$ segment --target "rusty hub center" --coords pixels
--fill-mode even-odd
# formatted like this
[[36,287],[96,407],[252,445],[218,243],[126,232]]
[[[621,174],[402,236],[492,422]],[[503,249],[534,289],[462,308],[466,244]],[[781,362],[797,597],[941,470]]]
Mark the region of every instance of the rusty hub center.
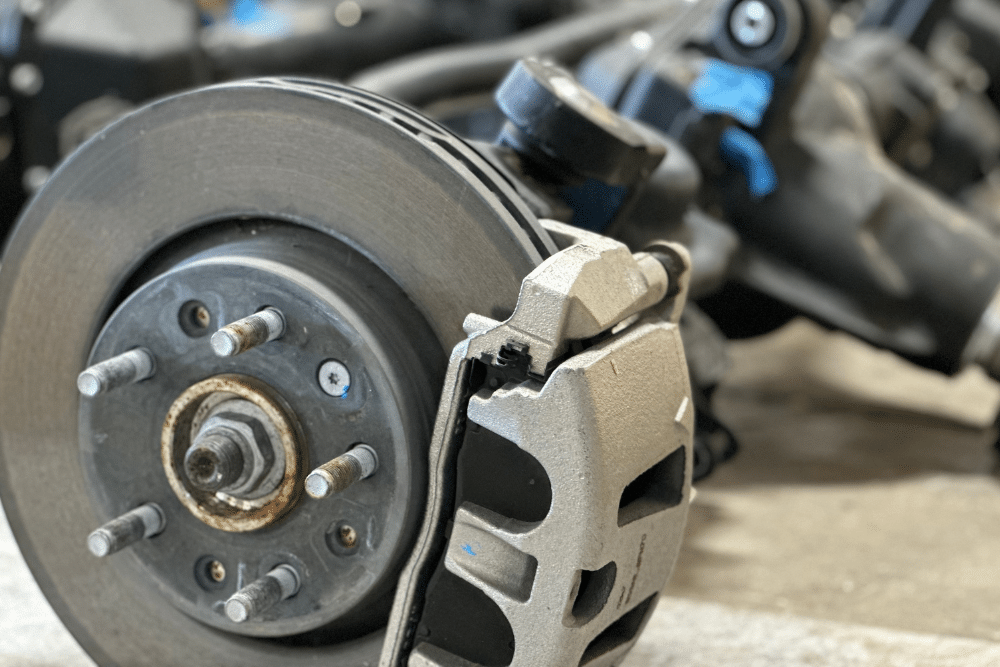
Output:
[[188,388],[174,401],[163,424],[161,447],[161,457],[170,486],[187,509],[203,522],[217,529],[230,532],[248,532],[274,523],[294,506],[301,494],[304,471],[298,429],[285,402],[265,383],[247,376],[227,374],[203,380]]

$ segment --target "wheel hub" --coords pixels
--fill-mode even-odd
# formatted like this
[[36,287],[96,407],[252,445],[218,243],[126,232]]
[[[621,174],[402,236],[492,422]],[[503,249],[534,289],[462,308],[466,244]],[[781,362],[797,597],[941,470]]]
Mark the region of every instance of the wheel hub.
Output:
[[[133,558],[108,562],[140,585],[152,584],[187,615],[226,631],[253,636],[289,636],[327,626],[367,628],[384,609],[380,607],[416,529],[415,499],[423,496],[414,449],[427,416],[413,396],[434,391],[426,380],[404,379],[399,373],[417,353],[407,342],[422,319],[407,302],[393,296],[388,279],[378,268],[331,239],[284,225],[264,222],[219,226],[219,237],[234,238],[185,259],[145,282],[117,307],[96,342],[89,363],[96,363],[139,345],[155,358],[155,373],[149,378],[81,402],[81,447],[93,502],[102,516],[113,517],[143,503],[155,503],[166,514],[166,528],[155,538],[133,546]],[[364,442],[378,454],[379,473],[328,499],[316,500],[303,494],[303,481],[311,468],[335,458]],[[296,595],[256,618],[236,624],[224,614],[226,601],[244,586],[282,565],[294,568],[302,583]],[[278,308],[287,323],[282,337],[235,356],[218,356],[207,333],[267,307]],[[352,378],[344,393],[330,392],[331,359]]]
[[249,376],[220,375],[197,383],[185,391],[171,406],[163,426],[161,448],[163,467],[170,486],[184,506],[196,517],[211,527],[230,532],[252,531],[276,523],[298,500],[302,472],[299,428],[288,411],[287,404],[266,384]]

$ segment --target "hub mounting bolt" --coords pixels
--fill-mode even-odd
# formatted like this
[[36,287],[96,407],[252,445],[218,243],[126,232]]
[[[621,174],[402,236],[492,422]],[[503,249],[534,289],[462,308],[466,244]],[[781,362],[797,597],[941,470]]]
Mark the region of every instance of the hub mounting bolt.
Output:
[[154,503],[147,503],[128,512],[108,522],[91,533],[87,539],[87,547],[94,556],[104,557],[119,551],[143,539],[150,538],[162,532],[166,525],[165,515],[160,507]]
[[259,616],[280,602],[291,597],[297,593],[300,587],[300,577],[294,568],[286,564],[278,566],[263,576],[233,594],[226,602],[224,608],[227,617],[234,623],[242,623]]
[[378,468],[378,458],[376,453],[369,445],[361,444],[342,455],[318,467],[309,474],[305,481],[305,489],[310,496],[318,499],[325,498],[345,490],[357,482],[372,476]]
[[155,371],[155,361],[153,355],[144,348],[136,348],[101,362],[84,370],[77,378],[77,387],[81,394],[91,398],[114,389],[152,377]]
[[276,308],[268,307],[254,314],[227,325],[216,332],[211,339],[211,345],[217,356],[224,357],[234,356],[281,337],[285,330],[285,319],[282,313]]
[[768,42],[774,35],[776,28],[776,20],[773,10],[761,0],[745,0],[734,7],[730,15],[729,23],[730,31],[738,43],[747,48],[753,48],[761,46]]

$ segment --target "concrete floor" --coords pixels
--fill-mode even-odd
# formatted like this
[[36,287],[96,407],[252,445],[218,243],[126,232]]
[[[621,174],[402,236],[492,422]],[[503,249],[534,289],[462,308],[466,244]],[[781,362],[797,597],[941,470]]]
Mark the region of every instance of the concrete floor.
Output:
[[[918,370],[842,335],[827,333],[805,322],[796,322],[769,337],[733,344],[733,371],[715,398],[718,411],[742,440],[742,454],[699,487],[679,565],[651,622],[624,667],[972,667],[1000,665],[1000,528],[1000,489],[995,472],[993,420],[1000,406],[1000,388],[975,372],[951,380]],[[5,523],[0,522],[0,667],[92,667],[46,605],[19,556]]]
[[828,334],[802,322],[766,339],[735,345],[735,370],[715,398],[718,411],[740,436],[744,451],[699,488],[682,557],[667,593],[681,597],[717,602],[735,607],[922,632],[1000,641],[1000,580],[997,556],[1000,549],[1000,490],[995,473],[993,420],[1000,398],[996,385],[974,372],[951,380],[914,369],[842,335]]

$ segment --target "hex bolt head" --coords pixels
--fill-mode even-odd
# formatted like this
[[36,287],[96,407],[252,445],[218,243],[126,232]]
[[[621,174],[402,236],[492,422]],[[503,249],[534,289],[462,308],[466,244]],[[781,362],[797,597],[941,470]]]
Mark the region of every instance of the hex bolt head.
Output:
[[154,503],[147,503],[128,512],[108,522],[91,533],[87,539],[88,550],[95,556],[104,557],[121,550],[143,539],[149,538],[161,533],[166,526],[165,515],[160,507]]
[[245,462],[241,448],[234,438],[224,433],[208,433],[197,440],[185,454],[184,463],[185,472],[192,485],[203,491],[214,492],[234,484],[243,475]]
[[305,481],[305,489],[310,496],[317,499],[325,498],[345,490],[357,482],[372,476],[378,468],[378,458],[376,453],[369,445],[361,444],[342,455],[318,467],[308,475]]
[[336,360],[331,359],[324,362],[320,367],[318,371],[318,381],[323,391],[328,395],[340,398],[345,397],[349,391],[351,384],[351,375],[349,369],[342,363]]
[[242,623],[258,617],[282,601],[291,597],[297,593],[301,584],[299,575],[293,567],[284,563],[238,591],[227,600],[224,607],[225,614],[233,623]]
[[153,355],[144,348],[135,348],[90,367],[83,371],[77,378],[77,387],[81,394],[92,398],[100,394],[152,377],[155,372],[155,361]]
[[216,355],[222,357],[234,356],[281,337],[285,330],[285,319],[282,313],[276,308],[268,307],[254,314],[227,325],[217,331],[211,338],[211,345]]
[[753,48],[761,46],[768,42],[775,34],[776,26],[776,18],[772,9],[766,4],[760,0],[745,0],[735,6],[730,14],[729,21],[730,31],[738,43],[747,48]]

